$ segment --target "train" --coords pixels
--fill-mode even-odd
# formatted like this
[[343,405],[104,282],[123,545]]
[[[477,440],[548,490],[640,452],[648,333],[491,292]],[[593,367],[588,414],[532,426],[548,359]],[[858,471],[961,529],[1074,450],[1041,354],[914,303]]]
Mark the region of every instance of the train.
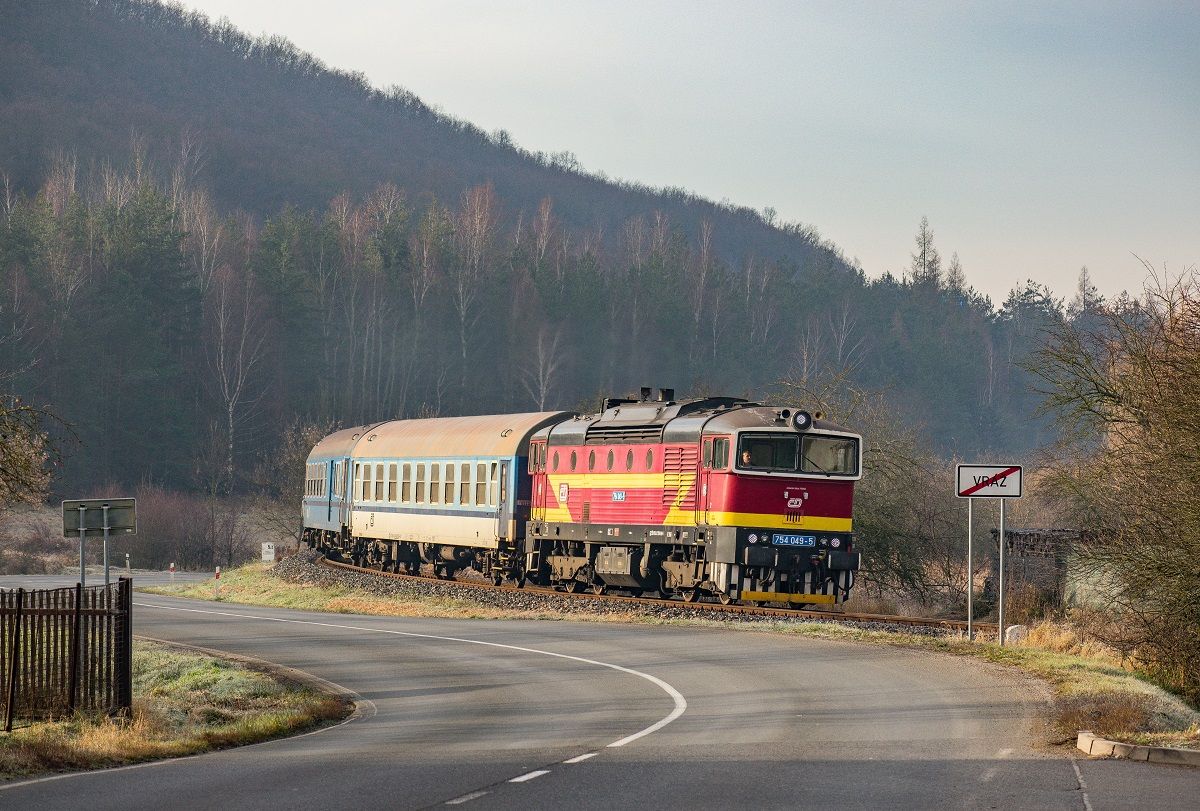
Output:
[[819,412],[765,405],[734,397],[675,398],[672,389],[642,389],[639,396],[605,398],[596,414],[561,411],[386,421],[337,431],[317,442],[306,460],[302,542],[331,559],[380,570],[450,579],[467,570],[498,585],[507,581],[573,592],[616,593],[681,600],[800,607],[837,605],[849,598],[860,563],[852,521],[854,487],[862,474],[862,436],[829,421]]

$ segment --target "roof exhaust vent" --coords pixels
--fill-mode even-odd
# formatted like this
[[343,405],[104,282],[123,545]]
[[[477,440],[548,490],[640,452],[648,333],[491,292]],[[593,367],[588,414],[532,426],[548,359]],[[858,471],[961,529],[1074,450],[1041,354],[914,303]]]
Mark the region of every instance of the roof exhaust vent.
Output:
[[640,397],[641,401],[645,402],[650,400],[652,391],[651,387],[644,386],[640,388]]
[[675,396],[675,390],[672,388],[663,388],[659,390],[659,402],[666,402],[673,401]]

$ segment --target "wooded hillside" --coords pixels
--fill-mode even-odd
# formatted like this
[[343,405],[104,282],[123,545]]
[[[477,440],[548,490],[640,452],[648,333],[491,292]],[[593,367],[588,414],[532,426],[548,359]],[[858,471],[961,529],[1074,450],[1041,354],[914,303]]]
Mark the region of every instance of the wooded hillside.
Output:
[[863,388],[884,391],[898,414],[925,427],[943,451],[1017,453],[1046,439],[1020,361],[1041,343],[1042,329],[1074,313],[1037,284],[1014,291],[999,309],[971,289],[957,257],[944,262],[924,221],[906,274],[870,280],[802,227],[774,228],[759,215],[674,193],[654,193],[581,175],[556,160],[527,155],[467,125],[435,114],[410,95],[372,91],[360,78],[331,72],[284,43],[257,41],[166,6],[104,0],[41,5],[1,2],[0,45],[0,335],[3,389],[56,412],[79,432],[62,482],[138,481],[235,493],[293,423],[348,424],[393,417],[578,406],[645,385],[673,386],[681,395],[719,393],[767,397],[837,375]]

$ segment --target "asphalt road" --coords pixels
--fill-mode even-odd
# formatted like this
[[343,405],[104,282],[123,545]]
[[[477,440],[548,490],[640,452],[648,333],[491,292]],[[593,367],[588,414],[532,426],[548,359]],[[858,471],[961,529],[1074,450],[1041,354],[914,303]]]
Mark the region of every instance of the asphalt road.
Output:
[[1200,771],[1118,761],[1079,761],[1037,746],[1042,690],[1032,681],[979,663],[883,647],[718,630],[560,622],[435,620],[318,614],[137,595],[136,629],[141,634],[254,656],[305,670],[356,692],[364,699],[359,717],[315,734],[159,764],[41,780],[0,787],[0,808],[74,809],[207,808],[298,809],[361,808],[589,808],[1052,808],[1056,809],[1195,808],[1200,791]]

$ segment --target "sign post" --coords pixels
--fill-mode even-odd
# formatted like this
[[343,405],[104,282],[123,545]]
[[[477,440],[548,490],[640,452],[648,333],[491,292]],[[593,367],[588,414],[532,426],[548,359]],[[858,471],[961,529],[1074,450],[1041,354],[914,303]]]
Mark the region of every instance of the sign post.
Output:
[[86,585],[85,541],[87,537],[102,537],[104,545],[104,566],[105,586],[110,583],[108,542],[111,534],[136,535],[136,500],[132,498],[115,498],[111,499],[63,500],[62,504],[64,537],[70,537],[78,532],[79,544],[80,585]]
[[967,590],[968,604],[968,638],[974,640],[973,613],[973,562],[972,558],[973,502],[977,497],[1000,500],[998,604],[998,643],[1004,646],[1004,549],[1005,545],[1004,526],[1004,500],[1011,498],[1020,498],[1022,494],[1022,467],[1018,465],[960,465],[956,469],[956,496],[968,499],[968,586]]

